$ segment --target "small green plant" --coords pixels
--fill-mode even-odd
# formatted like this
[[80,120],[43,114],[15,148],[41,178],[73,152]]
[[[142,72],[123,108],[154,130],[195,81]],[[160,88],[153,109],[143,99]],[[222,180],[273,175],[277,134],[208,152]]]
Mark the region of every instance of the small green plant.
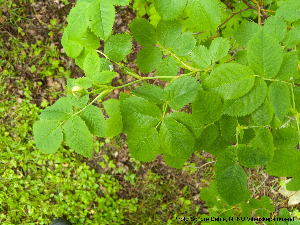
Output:
[[[144,18],[137,18],[130,23],[130,34],[112,34],[116,5],[128,5],[130,0],[79,0],[68,16],[68,25],[65,29],[61,42],[68,56],[75,59],[76,64],[85,71],[86,76],[78,79],[68,79],[68,94],[42,112],[39,120],[33,125],[33,132],[38,149],[48,153],[56,153],[63,141],[73,150],[83,156],[91,158],[93,153],[93,135],[101,137],[113,137],[122,133],[126,133],[129,150],[132,157],[142,162],[151,162],[158,154],[162,154],[167,165],[179,169],[187,162],[193,152],[204,150],[216,156],[214,190],[207,201],[216,201],[219,205],[226,201],[227,207],[222,215],[231,215],[239,213],[231,210],[234,206],[252,201],[247,186],[247,176],[243,167],[265,166],[268,174],[281,177],[293,177],[286,189],[299,191],[300,152],[297,147],[300,140],[300,99],[298,55],[299,35],[299,12],[300,2],[296,0],[277,1],[272,11],[265,8],[271,1],[234,1],[232,8],[238,12],[232,12],[231,8],[217,0],[170,0],[166,1],[154,0],[153,5],[160,18],[156,27]],[[142,47],[137,56],[137,66],[142,76],[127,68],[122,61],[131,53],[133,37]],[[119,86],[110,85],[117,73],[111,70],[113,62],[126,74],[136,80]],[[268,216],[273,209],[270,202],[262,198],[264,204],[255,209],[255,213],[260,217]],[[117,90],[133,86],[138,83],[142,84],[127,94],[122,92],[118,99],[110,99],[103,101],[104,97]],[[152,79],[159,79],[166,84],[164,88],[151,84]],[[104,51],[99,51],[100,39],[104,41]],[[97,101],[103,102],[103,109],[92,104]],[[245,16],[255,18],[258,22],[245,21]],[[224,6],[231,16],[224,18],[223,10]],[[211,207],[211,215],[218,215]],[[154,70],[155,76],[146,76]],[[188,200],[182,199],[182,204],[188,204]],[[90,101],[90,95],[97,95]],[[104,110],[108,116],[104,118]]]

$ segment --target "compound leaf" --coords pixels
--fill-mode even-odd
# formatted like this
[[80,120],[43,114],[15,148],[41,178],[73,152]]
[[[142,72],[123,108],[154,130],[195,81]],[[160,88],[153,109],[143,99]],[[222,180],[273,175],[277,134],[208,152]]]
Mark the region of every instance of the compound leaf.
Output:
[[219,120],[221,118],[223,110],[223,104],[220,97],[216,94],[211,92],[200,90],[197,95],[194,102],[193,101],[192,109],[193,115],[197,122],[201,124],[209,124]]
[[89,25],[92,31],[99,37],[104,40],[106,40],[111,34],[115,18],[115,9],[113,5],[110,1],[111,0],[94,0],[90,5],[88,9],[88,13]]
[[158,132],[155,128],[151,127],[152,128],[141,128],[135,129],[128,133],[127,135],[127,139],[129,151],[132,156],[133,157],[138,160],[145,162],[151,162],[154,158],[155,160],[156,155],[162,153],[160,149],[159,137]]
[[159,134],[160,142],[164,154],[165,153],[168,155],[178,158],[185,158],[189,157],[194,150],[195,144],[195,140],[193,136],[187,128],[182,124],[176,121],[175,119],[169,117],[164,119],[161,125]]
[[201,86],[200,85],[195,78],[194,78],[186,76],[184,77],[180,77],[171,83],[167,85],[167,86],[164,90],[164,91],[163,95],[165,100],[169,102],[169,104],[173,109],[178,111],[182,108],[189,103],[191,103],[194,99],[197,93]]
[[131,22],[130,27],[131,34],[132,34],[134,38],[140,45],[145,46],[151,46],[157,43],[157,39],[155,30],[153,25],[147,20],[143,18],[139,19],[135,19]]
[[226,100],[231,99],[236,99],[248,93],[253,87],[255,82],[255,78],[254,74],[252,70],[246,66],[240,64],[234,63],[229,63],[225,64],[222,64],[218,67],[214,69],[210,75],[204,80],[205,87],[218,93]]
[[272,106],[276,115],[280,121],[282,121],[284,117],[290,110],[291,105],[290,96],[290,89],[288,84],[280,82],[272,82],[269,88],[269,98]]
[[149,47],[145,47],[138,52],[137,59],[137,64],[141,72],[146,73],[147,73],[151,72],[155,70],[162,59],[162,53],[160,49],[156,47],[151,46]]
[[155,0],[154,2],[155,8],[158,13],[163,19],[164,20],[173,20],[178,18],[183,12],[186,6],[187,0]]
[[220,23],[221,21],[222,14],[220,5],[218,1],[216,0],[209,0],[211,1],[203,0],[189,0],[186,7],[186,13],[189,17],[191,22],[198,28],[196,29],[203,31],[203,30],[208,31],[215,31]]
[[105,132],[106,128],[105,120],[104,116],[102,112],[98,107],[92,105],[88,105],[85,110],[81,113],[81,117],[84,121],[90,132],[95,135],[100,137],[104,137]]
[[260,30],[249,42],[249,47],[248,45],[247,55],[250,67],[252,68],[255,73],[266,78],[274,78],[280,69],[283,59],[283,51],[278,41],[263,30]]
[[132,96],[121,101],[121,113],[123,117],[123,120],[124,128],[128,131],[132,129],[136,129],[137,127],[144,128],[149,127],[153,127],[160,121],[162,113],[158,106],[151,102],[150,102],[143,98],[136,96]]
[[124,59],[127,55],[131,53],[132,49],[132,38],[130,35],[126,34],[116,34],[112,36],[108,38],[108,39],[105,43],[104,48],[104,52],[108,57],[111,60],[115,62],[118,62]]
[[251,90],[250,92],[238,99],[225,101],[224,107],[225,109],[223,114],[227,114],[231,116],[244,116],[249,114],[256,110],[265,100],[268,90],[268,88],[265,81],[260,79],[257,79],[254,86]]
[[90,158],[92,157],[93,149],[93,141],[92,136],[88,128],[83,120],[77,115],[75,115],[65,122],[63,126],[64,136],[65,141],[67,146],[68,146],[73,150],[82,155]]
[[300,152],[294,148],[281,148],[275,150],[273,160],[267,164],[266,168],[266,172],[271,175],[273,176],[284,177],[290,177],[299,174],[300,170],[300,166],[299,162],[300,158]]
[[211,62],[215,62],[219,60],[220,60],[226,56],[230,48],[230,44],[229,40],[224,38],[219,37],[214,39],[213,40],[210,46],[209,51],[210,59],[213,61]]
[[46,153],[51,154],[55,153],[59,148],[63,140],[63,135],[61,126],[59,121],[39,120],[34,123],[33,128],[33,133],[37,148]]
[[247,176],[242,167],[237,164],[236,164],[232,166],[231,166],[226,169],[218,176],[216,178],[217,185],[218,191],[221,197],[230,205],[234,205],[239,203],[243,201],[245,198],[247,191]]
[[61,121],[66,120],[70,117],[73,112],[73,108],[70,100],[66,97],[63,97],[59,99],[51,106],[42,111],[41,115],[40,113],[40,118],[43,120],[56,120]]

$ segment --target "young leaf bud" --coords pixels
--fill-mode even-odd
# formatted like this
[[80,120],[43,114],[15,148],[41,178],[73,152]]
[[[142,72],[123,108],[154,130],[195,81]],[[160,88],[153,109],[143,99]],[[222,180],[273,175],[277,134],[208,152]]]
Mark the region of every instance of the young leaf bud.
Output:
[[86,92],[81,86],[80,86],[74,86],[72,89],[72,93],[75,98],[79,98],[87,93]]

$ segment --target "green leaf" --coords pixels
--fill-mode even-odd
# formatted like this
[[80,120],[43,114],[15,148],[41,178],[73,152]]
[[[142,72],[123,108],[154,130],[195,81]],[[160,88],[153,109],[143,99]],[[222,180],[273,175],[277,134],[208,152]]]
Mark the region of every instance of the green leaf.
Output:
[[92,84],[90,79],[86,77],[79,77],[81,78],[71,79],[67,79],[67,87],[71,89],[75,86],[79,86],[85,89],[87,89],[93,86],[92,85]]
[[220,120],[219,122],[220,124],[221,135],[224,139],[229,141],[231,140],[235,140],[236,128],[238,126],[238,122],[236,117],[226,116],[228,115],[223,115]]
[[69,118],[73,112],[73,108],[71,103],[70,101],[67,97],[63,97],[59,99],[51,106],[42,111],[41,115],[40,113],[40,118],[43,120],[56,120],[61,121],[65,120]]
[[273,137],[269,129],[265,128],[259,128],[255,129],[255,139],[250,142],[249,147],[253,147],[258,148],[259,152],[259,154],[258,163],[261,165],[265,165],[272,160],[272,159],[274,155],[274,150]]
[[75,58],[75,61],[78,66],[82,69],[84,70],[84,62],[86,57],[90,52],[90,50],[84,49],[83,50],[80,54],[80,55]]
[[186,6],[187,0],[154,0],[154,5],[156,10],[160,16],[164,20],[173,20],[178,18],[183,12]]
[[119,73],[117,73],[113,71],[102,71],[98,73],[94,79],[97,84],[109,84],[111,83],[113,78],[115,78],[115,76]]
[[294,74],[297,70],[298,66],[298,55],[297,51],[292,51],[287,53],[286,53],[283,58],[283,62],[279,71],[276,77],[277,78],[280,80],[286,81],[290,81],[290,78],[294,76]]
[[237,164],[234,165],[229,167],[222,172],[222,174],[217,177],[216,178],[217,185],[220,196],[230,205],[234,205],[239,203],[243,201],[247,192],[247,176],[242,167]]
[[[157,67],[156,71],[156,75],[159,76],[177,76],[177,73],[179,69],[179,66],[176,60],[171,56],[164,57]],[[166,80],[168,79],[163,79]]]
[[294,95],[295,107],[298,112],[300,112],[300,87],[298,86],[293,87],[294,91],[293,89]]
[[253,71],[246,66],[240,64],[234,63],[228,63],[226,64],[222,64],[218,67],[214,69],[210,75],[205,79],[204,84],[208,89],[216,92],[220,94],[225,100],[232,99],[236,99],[246,94],[253,88],[255,81],[255,77]]
[[271,36],[263,30],[255,35],[249,42],[247,53],[249,64],[255,73],[266,78],[272,78],[276,76],[280,69],[283,59],[283,50],[277,40]]
[[166,164],[170,167],[176,168],[177,169],[181,169],[182,167],[190,157],[191,155],[191,154],[188,156],[182,157],[172,156],[167,154],[163,154],[163,158]]
[[207,148],[211,147],[212,144],[216,141],[219,136],[219,129],[217,125],[213,124],[211,124],[204,129],[199,138],[197,138],[196,143],[197,150],[207,150]]
[[252,117],[255,123],[256,124],[260,126],[265,126],[270,124],[272,120],[274,112],[272,107],[269,101],[270,100],[266,100],[252,115]]
[[86,106],[89,100],[89,95],[87,94],[82,96],[78,98],[73,95],[69,94],[70,95],[67,95],[70,100],[70,104],[71,102],[72,106],[78,107],[76,108],[82,108]]
[[275,131],[273,135],[274,141],[274,145],[279,148],[292,148],[297,146],[298,144],[298,133],[296,129],[289,127],[291,128],[283,128],[276,130]]
[[254,22],[253,22],[248,21],[243,23],[238,27],[237,32],[235,35],[237,42],[245,47],[247,47],[249,42],[252,37],[256,35],[256,34],[262,30],[261,26],[258,24]]
[[217,159],[217,161],[214,167],[216,172],[215,173],[216,177],[217,177],[223,173],[223,171],[230,167],[235,165],[237,162],[236,148],[233,146],[231,146],[227,148],[221,153],[220,153]]
[[157,157],[156,156],[156,155],[162,153],[160,149],[159,137],[158,133],[156,129],[151,127],[152,128],[141,128],[135,129],[128,133],[127,138],[128,145],[129,151],[133,158],[145,162],[150,162]]
[[283,17],[286,21],[290,22],[294,22],[300,19],[300,2],[297,0],[289,0],[285,1],[281,1],[277,3],[279,7],[276,12],[276,15]]
[[79,43],[75,41],[70,40],[68,34],[68,29],[67,27],[64,31],[63,36],[61,40],[62,45],[67,55],[71,58],[77,58],[75,57],[79,56],[83,49],[83,46]]
[[285,38],[285,37],[287,33],[287,25],[284,20],[280,17],[276,16],[271,16],[265,21],[263,30],[264,28],[265,33],[269,34],[271,37],[275,37],[279,43],[280,42]]
[[256,110],[265,100],[268,90],[268,88],[265,81],[260,79],[257,79],[254,86],[251,90],[250,92],[238,99],[225,101],[224,108],[225,108],[224,113],[225,114],[232,116],[244,116],[249,114]]
[[129,5],[129,3],[132,1],[130,0],[111,0],[112,2],[112,4],[120,6],[124,6]]
[[89,8],[90,4],[91,3],[86,2],[82,2],[78,4],[73,8],[72,8],[67,19],[68,23],[68,35],[71,39],[76,40],[80,39],[84,34],[86,31],[88,27],[88,23],[87,12]]
[[193,136],[187,128],[182,124],[176,121],[175,119],[171,118],[165,118],[162,123],[160,129],[159,135],[160,141],[162,147],[163,153],[167,153],[165,154],[178,158],[185,158],[189,157],[194,150],[195,140]]
[[242,166],[244,166],[248,168],[252,168],[259,164],[259,154],[260,154],[258,149],[253,147],[251,147],[244,145],[239,145],[237,150],[237,154],[239,162]]
[[196,47],[195,47],[191,53],[190,52],[190,56],[196,66],[196,68],[201,69],[205,69],[210,67],[211,65],[211,60],[209,55],[209,51],[205,46],[201,45]]
[[127,55],[131,53],[132,49],[132,38],[130,35],[126,34],[118,34],[111,36],[105,43],[104,48],[104,52],[108,57],[111,60],[115,62],[118,62],[124,59]]
[[71,149],[84,156],[87,157],[91,158],[93,153],[93,140],[90,132],[84,121],[77,115],[75,115],[65,122],[63,126],[64,136],[65,141],[67,146],[69,146]]
[[189,32],[185,32],[181,34],[174,40],[173,45],[173,50],[176,55],[181,56],[185,56],[189,54],[194,48],[196,44],[196,42],[195,38],[194,38],[192,33]]
[[297,46],[295,45],[299,45],[300,41],[300,29],[298,28],[293,28],[293,29],[289,31],[286,37],[283,41],[284,46],[287,48],[291,48]]
[[300,170],[300,166],[299,162],[300,158],[300,152],[294,148],[283,148],[281,149],[276,149],[274,152],[274,156],[272,161],[271,162],[267,164],[266,171],[269,174],[273,176],[284,177],[290,177],[299,174]]
[[157,26],[156,33],[157,31],[157,37],[160,44],[166,48],[167,48],[171,47],[176,39],[178,38],[182,31],[182,27],[179,21],[168,21],[160,20]]
[[99,37],[104,40],[106,40],[111,34],[115,18],[115,9],[113,5],[110,1],[111,0],[94,0],[90,5],[88,12],[89,25],[92,31]]
[[152,84],[143,83],[143,85],[138,87],[136,90],[132,91],[133,94],[137,96],[141,97],[147,100],[156,104],[161,105],[164,103],[163,96],[163,90],[160,86],[150,85]]
[[209,54],[212,61],[215,62],[220,60],[226,56],[230,48],[230,44],[229,40],[221,37],[214,38],[210,46],[209,50]]
[[60,147],[63,140],[63,136],[62,129],[60,125],[60,122],[56,121],[40,120],[34,123],[33,127],[33,131],[34,139],[36,143],[38,149],[46,153],[51,154],[55,153],[59,148]]
[[269,98],[272,106],[276,115],[280,121],[282,121],[284,117],[290,110],[291,105],[290,96],[290,88],[288,84],[280,82],[272,82],[269,88]]
[[181,77],[177,79],[169,84],[167,86],[164,90],[164,91],[163,95],[165,100],[169,102],[169,104],[174,110],[178,111],[186,105],[192,102],[201,86],[197,79],[191,77],[185,76],[186,77]]
[[148,128],[156,126],[158,122],[159,122],[161,118],[162,112],[154,103],[150,102],[143,98],[137,96],[133,96],[128,98],[121,101],[121,113],[123,117],[123,120],[124,128],[127,131],[138,128],[144,128],[148,127]]
[[203,124],[209,124],[219,120],[221,118],[223,110],[223,104],[220,97],[216,94],[212,92],[209,92],[200,90],[197,95],[192,105],[192,109],[193,115],[198,123]]
[[86,48],[88,49],[95,50],[99,48],[100,46],[100,41],[98,37],[92,32],[90,28],[87,29],[87,30],[80,39],[79,42],[81,44]]
[[204,129],[204,126],[198,123],[197,122],[194,117],[190,114],[182,112],[172,112],[174,113],[167,114],[166,117],[167,118],[169,117],[174,119],[178,122],[182,124],[193,134],[195,138],[198,138],[201,134]]
[[151,72],[155,70],[162,59],[162,53],[160,49],[156,47],[151,46],[149,47],[145,47],[138,52],[137,59],[137,64],[141,72],[146,73],[147,73]]
[[120,105],[120,101],[119,101],[115,99],[110,99],[102,103],[104,107],[104,108],[109,117],[109,118],[106,119],[106,130],[104,136],[105,137],[114,137],[118,135],[122,132],[123,128],[123,124]]
[[217,30],[218,25],[220,25],[221,21],[222,13],[221,9],[220,4],[217,0],[209,0],[211,1],[203,0],[189,0],[186,7],[186,13],[189,17],[191,22],[197,27],[197,30],[202,31],[213,31]]
[[88,105],[85,110],[81,113],[81,117],[84,121],[90,132],[95,135],[100,137],[104,137],[104,135],[106,127],[105,120],[104,116],[102,112],[98,107],[92,105]]
[[151,46],[157,43],[157,39],[155,30],[153,25],[151,25],[149,21],[143,18],[139,19],[135,19],[131,22],[130,27],[131,34],[132,34],[134,38],[140,45],[145,46]]
[[296,175],[287,183],[286,188],[287,190],[292,191],[299,191],[300,189],[300,175],[298,174]]
[[83,65],[84,70],[86,75],[90,80],[94,81],[96,76],[97,76],[100,70],[100,58],[97,52],[95,51],[90,51],[85,57]]

